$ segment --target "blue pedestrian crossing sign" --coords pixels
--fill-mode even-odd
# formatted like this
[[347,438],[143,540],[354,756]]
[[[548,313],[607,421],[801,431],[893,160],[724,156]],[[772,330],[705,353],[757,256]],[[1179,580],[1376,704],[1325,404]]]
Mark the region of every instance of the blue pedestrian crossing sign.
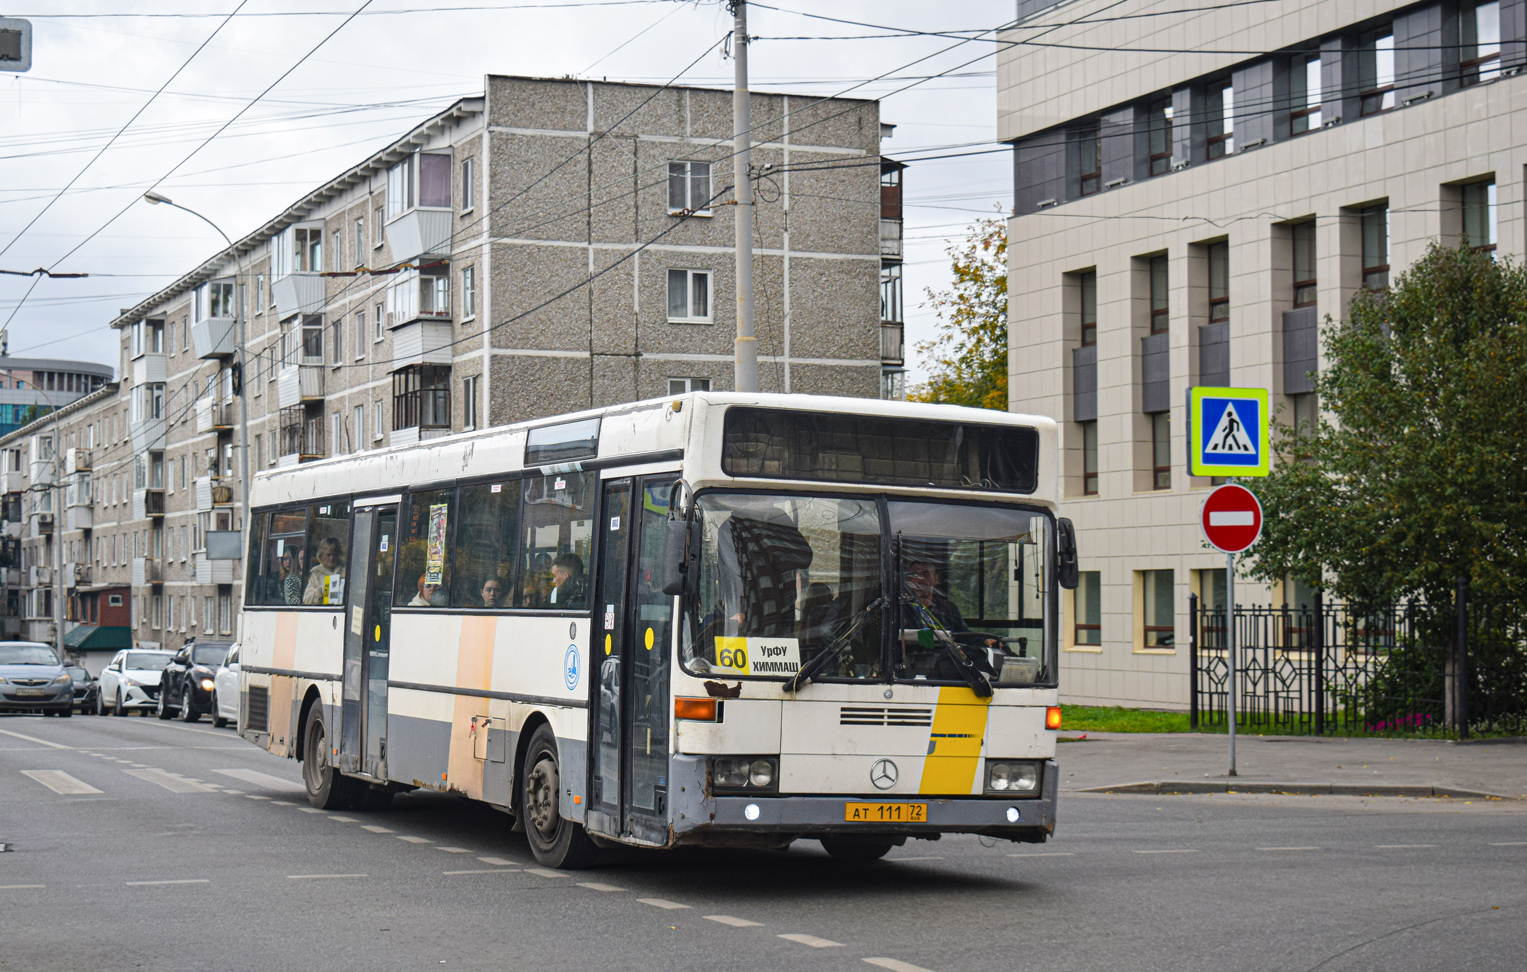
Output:
[[1194,387],[1189,389],[1188,408],[1189,470],[1191,475],[1213,477],[1263,477],[1268,475],[1270,462],[1269,394],[1266,389],[1244,388]]

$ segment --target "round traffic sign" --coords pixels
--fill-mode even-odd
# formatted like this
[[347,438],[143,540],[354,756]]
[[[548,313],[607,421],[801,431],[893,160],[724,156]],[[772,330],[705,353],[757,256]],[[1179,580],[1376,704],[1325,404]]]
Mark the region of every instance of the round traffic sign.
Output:
[[1255,495],[1245,487],[1235,484],[1225,484],[1214,489],[1205,500],[1201,512],[1201,527],[1204,535],[1210,544],[1225,553],[1238,553],[1252,546],[1259,537],[1263,522],[1262,508]]

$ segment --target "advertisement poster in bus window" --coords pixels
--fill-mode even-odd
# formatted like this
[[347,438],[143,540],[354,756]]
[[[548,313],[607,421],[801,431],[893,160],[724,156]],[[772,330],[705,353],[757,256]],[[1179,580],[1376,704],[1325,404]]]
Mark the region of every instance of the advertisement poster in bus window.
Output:
[[447,538],[448,503],[430,505],[427,537],[426,584],[439,586],[442,582],[445,558],[445,549]]

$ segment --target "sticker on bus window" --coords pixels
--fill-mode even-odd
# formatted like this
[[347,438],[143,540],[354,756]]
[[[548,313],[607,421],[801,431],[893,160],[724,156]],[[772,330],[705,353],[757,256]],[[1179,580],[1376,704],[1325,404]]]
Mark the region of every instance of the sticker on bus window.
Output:
[[352,634],[358,637],[362,636],[363,632],[363,612],[361,606],[357,605],[352,608],[352,615],[351,630]]
[[381,535],[381,537],[378,549],[380,553],[386,553],[389,548],[389,535]]
[[443,580],[443,575],[447,529],[448,504],[431,504],[429,511],[427,542],[426,575],[425,584],[439,586]]
[[610,521],[610,532],[618,532],[620,529],[620,516],[613,516]]
[[493,484],[490,488],[490,493],[502,493],[502,484]]

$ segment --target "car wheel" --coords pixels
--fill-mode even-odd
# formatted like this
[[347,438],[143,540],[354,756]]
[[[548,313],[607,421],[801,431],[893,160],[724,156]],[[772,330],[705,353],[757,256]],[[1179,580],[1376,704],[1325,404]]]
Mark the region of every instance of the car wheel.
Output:
[[525,757],[520,806],[525,817],[525,832],[531,849],[538,862],[552,868],[575,869],[589,866],[594,863],[598,850],[580,824],[560,816],[560,774],[556,739],[549,726],[541,725],[534,733]]
[[155,709],[155,713],[158,719],[163,720],[170,720],[171,714],[166,704],[165,692],[161,691],[156,701]]
[[195,708],[192,687],[188,682],[182,691],[178,716],[180,721],[187,723],[198,721],[200,715]]
[[359,800],[364,783],[344,776],[334,767],[329,766],[327,758],[330,748],[330,743],[320,704],[316,704],[310,709],[306,722],[303,751],[303,778],[310,804],[315,808],[331,810],[352,808]]
[[212,723],[213,727],[218,729],[225,728],[228,724],[228,719],[221,715],[221,710],[219,701],[215,690],[212,695],[211,706]]
[[123,694],[119,688],[116,694],[112,711],[112,716],[121,717],[126,715],[126,710],[124,706]]
[[100,694],[97,692],[93,702],[93,713],[97,716],[104,716],[104,708]]
[[849,862],[868,862],[882,859],[895,844],[893,841],[821,838],[820,842],[828,855],[837,860]]

